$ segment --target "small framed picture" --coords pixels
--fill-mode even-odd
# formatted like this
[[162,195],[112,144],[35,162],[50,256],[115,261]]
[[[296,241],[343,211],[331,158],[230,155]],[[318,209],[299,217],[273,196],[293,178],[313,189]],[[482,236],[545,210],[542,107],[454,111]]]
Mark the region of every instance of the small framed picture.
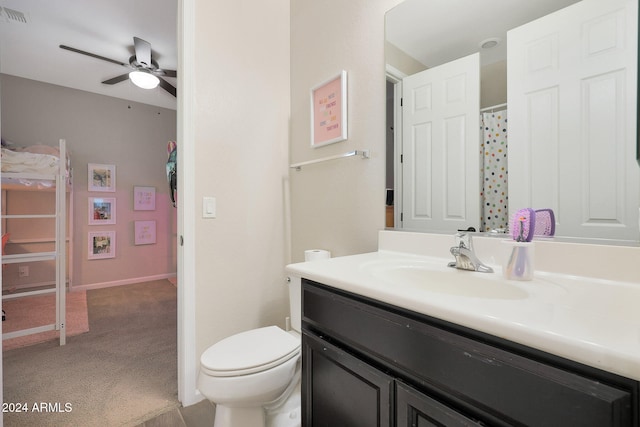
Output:
[[347,139],[347,72],[343,70],[337,75],[311,89],[311,146],[315,148],[345,140]]
[[134,186],[134,210],[155,210],[155,187]]
[[88,259],[91,260],[113,258],[115,258],[116,250],[116,231],[101,231],[97,232],[88,232]]
[[89,225],[116,224],[116,198],[111,198],[89,197],[88,200],[88,221]]
[[88,163],[88,191],[107,192],[116,192],[116,180],[115,165]]
[[146,221],[136,221],[134,226],[135,230],[135,235],[134,239],[135,245],[141,245],[156,244],[156,221],[152,220],[148,220]]

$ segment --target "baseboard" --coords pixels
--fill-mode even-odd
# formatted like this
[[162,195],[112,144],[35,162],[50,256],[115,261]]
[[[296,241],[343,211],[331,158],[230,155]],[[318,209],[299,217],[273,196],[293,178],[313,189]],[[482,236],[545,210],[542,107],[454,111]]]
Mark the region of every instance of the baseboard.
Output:
[[200,391],[196,389],[197,390],[192,390],[194,391],[188,395],[190,396],[184,396],[181,401],[182,406],[185,407],[191,406],[201,402],[202,401],[206,399],[201,393]]
[[176,273],[166,273],[157,275],[123,279],[115,281],[103,282],[91,284],[83,285],[74,285],[70,290],[88,290],[105,288],[110,287],[126,285],[157,280],[168,279],[176,277]]
[[[34,282],[25,284],[13,285],[9,285],[3,286],[2,290],[5,294],[3,295],[19,295],[20,291],[24,291],[35,288],[41,288],[43,289],[50,288],[52,292],[55,291],[55,281],[46,281],[44,282]],[[68,280],[67,280],[65,284],[67,289],[72,289]]]

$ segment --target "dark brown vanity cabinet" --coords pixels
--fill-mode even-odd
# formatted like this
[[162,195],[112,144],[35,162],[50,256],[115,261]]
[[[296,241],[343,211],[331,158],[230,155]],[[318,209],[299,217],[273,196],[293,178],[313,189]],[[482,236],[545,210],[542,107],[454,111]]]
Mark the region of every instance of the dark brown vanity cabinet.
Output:
[[303,364],[307,364],[312,369],[306,370],[308,390],[313,400],[313,411],[307,411],[304,425],[369,427],[374,426],[389,427],[395,425],[391,422],[394,379],[390,376],[329,343],[315,337],[303,335]]
[[303,426],[308,427],[330,426],[353,427],[396,426],[577,426],[582,427],[639,426],[640,397],[638,382],[466,328],[309,281],[303,279]]

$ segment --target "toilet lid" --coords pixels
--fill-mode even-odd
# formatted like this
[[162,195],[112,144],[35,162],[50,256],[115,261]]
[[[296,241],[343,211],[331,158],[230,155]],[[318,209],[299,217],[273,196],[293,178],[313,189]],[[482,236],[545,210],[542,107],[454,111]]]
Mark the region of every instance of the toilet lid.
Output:
[[244,375],[259,372],[280,364],[289,359],[298,355],[300,350],[300,340],[276,326],[270,326],[251,330],[228,337],[208,348],[201,356],[201,366],[211,376],[229,376]]

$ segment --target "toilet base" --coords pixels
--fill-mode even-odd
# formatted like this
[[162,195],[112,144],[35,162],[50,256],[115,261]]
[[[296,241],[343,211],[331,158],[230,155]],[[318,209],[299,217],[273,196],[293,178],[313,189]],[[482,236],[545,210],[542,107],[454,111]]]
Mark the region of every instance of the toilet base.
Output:
[[266,427],[301,427],[301,401],[300,382],[298,381],[292,392],[282,404],[275,408],[271,408],[266,411]]
[[229,407],[218,404],[216,407],[214,422],[214,427],[233,427],[237,426],[258,427],[265,427],[265,412],[263,406],[253,407]]
[[214,427],[234,427],[238,426],[249,427],[301,427],[301,400],[300,383],[298,382],[293,389],[291,394],[277,407],[266,410],[265,407],[230,407],[218,404],[216,408],[214,423]]

